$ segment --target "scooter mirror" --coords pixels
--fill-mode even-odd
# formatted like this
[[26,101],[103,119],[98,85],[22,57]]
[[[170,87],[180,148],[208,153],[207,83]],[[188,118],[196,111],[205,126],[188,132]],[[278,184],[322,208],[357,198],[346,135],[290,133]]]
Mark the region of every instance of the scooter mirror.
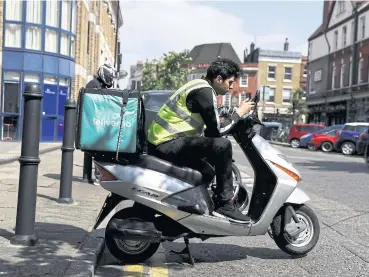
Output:
[[256,103],[258,103],[260,99],[260,92],[258,89],[255,94],[254,101]]

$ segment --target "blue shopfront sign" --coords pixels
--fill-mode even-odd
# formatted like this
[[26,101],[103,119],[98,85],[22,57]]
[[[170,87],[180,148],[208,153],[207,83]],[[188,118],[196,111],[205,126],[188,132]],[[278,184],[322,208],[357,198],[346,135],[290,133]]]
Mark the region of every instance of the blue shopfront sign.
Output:
[[63,86],[59,86],[59,94],[58,111],[58,115],[60,116],[64,116],[64,105],[67,98],[68,92],[68,87]]
[[57,113],[57,86],[55,85],[50,85],[44,84],[43,103],[43,114],[46,115],[56,115]]

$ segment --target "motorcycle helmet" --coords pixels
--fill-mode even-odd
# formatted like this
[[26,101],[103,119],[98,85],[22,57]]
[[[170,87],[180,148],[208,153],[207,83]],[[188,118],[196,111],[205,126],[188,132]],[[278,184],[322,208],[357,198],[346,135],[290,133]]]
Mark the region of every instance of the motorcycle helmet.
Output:
[[105,63],[105,64],[99,67],[97,75],[100,80],[105,86],[109,88],[113,86],[114,80],[117,76],[117,73],[115,69],[109,64]]

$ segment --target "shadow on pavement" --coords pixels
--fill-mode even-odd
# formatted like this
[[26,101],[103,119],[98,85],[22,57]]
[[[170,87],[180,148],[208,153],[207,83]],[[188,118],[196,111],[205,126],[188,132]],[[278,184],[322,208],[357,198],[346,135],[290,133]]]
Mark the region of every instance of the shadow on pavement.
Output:
[[[48,173],[47,173],[42,176],[44,176],[51,179],[60,180],[60,174]],[[82,182],[82,177],[73,176],[72,178],[72,182]]]
[[[213,263],[230,261],[243,260],[247,259],[247,257],[254,257],[259,258],[265,260],[275,260],[292,259],[292,258],[280,250],[276,249],[253,247],[244,247],[236,245],[230,244],[201,243],[190,243],[191,252],[195,260],[195,263]],[[172,243],[164,243],[163,246],[166,251],[167,258],[168,262],[175,262],[179,261],[181,262],[188,263],[188,254],[181,255],[170,253],[170,250],[181,251],[184,247],[184,243],[178,243],[174,242]]]
[[367,165],[366,165],[363,160],[362,164],[358,164],[357,162],[353,163],[349,161],[348,162],[334,161],[311,160],[311,162],[294,162],[294,165],[303,167],[305,169],[323,171],[335,171],[339,172],[358,173],[368,173],[369,171]]
[[[85,236],[87,230],[70,225],[46,223],[37,223],[35,225],[35,233],[39,240],[35,246],[27,247],[10,245],[10,241],[13,235],[11,231],[4,229],[0,229],[0,248],[1,252],[0,265],[0,275],[12,277],[17,276],[63,276],[73,259],[73,255],[78,245]],[[87,255],[80,257],[87,260]]]

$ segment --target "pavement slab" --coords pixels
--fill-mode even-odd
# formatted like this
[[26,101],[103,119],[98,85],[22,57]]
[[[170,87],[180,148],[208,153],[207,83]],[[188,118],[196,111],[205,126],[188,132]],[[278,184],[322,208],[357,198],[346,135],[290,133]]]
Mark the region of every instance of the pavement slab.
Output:
[[15,246],[9,243],[14,233],[18,192],[19,162],[0,166],[0,246],[0,276],[18,277],[29,276],[91,276],[95,264],[103,246],[103,239],[89,236],[89,232],[104,201],[107,194],[101,187],[81,182],[83,163],[83,154],[79,151],[74,152],[73,192],[72,196],[74,200],[74,204],[60,204],[56,202],[59,195],[59,189],[61,158],[61,151],[57,150],[40,156],[41,162],[39,166],[36,214],[35,233],[39,240],[37,245],[32,247]]

